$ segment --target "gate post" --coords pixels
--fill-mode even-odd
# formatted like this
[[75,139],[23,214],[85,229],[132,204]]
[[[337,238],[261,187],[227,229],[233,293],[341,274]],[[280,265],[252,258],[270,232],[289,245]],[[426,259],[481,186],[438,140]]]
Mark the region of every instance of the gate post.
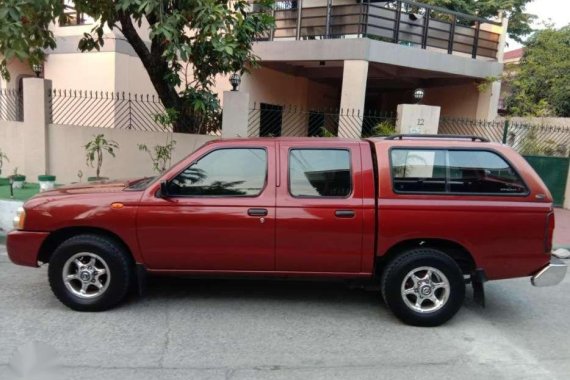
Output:
[[502,143],[505,144],[506,144],[508,139],[508,135],[509,125],[510,123],[508,119],[506,119],[504,123],[503,132]]
[[222,131],[222,138],[243,137],[248,137],[249,101],[249,95],[250,94],[238,91],[224,91],[223,96]]
[[24,118],[22,128],[24,132],[23,142],[25,153],[22,173],[27,175],[29,179],[34,179],[39,175],[45,174],[49,172],[48,136],[48,125],[50,122],[50,112],[51,112],[48,94],[51,90],[51,81],[40,78],[25,78],[23,81],[23,114]]

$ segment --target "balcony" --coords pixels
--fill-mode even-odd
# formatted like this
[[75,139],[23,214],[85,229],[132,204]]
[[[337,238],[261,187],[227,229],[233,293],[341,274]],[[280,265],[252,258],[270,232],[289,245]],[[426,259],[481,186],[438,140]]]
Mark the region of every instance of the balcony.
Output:
[[341,0],[343,4],[333,4],[333,0],[300,0],[298,1],[277,1],[272,12],[275,19],[275,28],[259,39],[266,41],[295,40],[308,40],[366,38],[455,55],[469,56],[475,59],[496,60],[499,50],[503,23],[458,13],[442,8],[406,0],[394,1],[382,1],[354,0],[354,4]]

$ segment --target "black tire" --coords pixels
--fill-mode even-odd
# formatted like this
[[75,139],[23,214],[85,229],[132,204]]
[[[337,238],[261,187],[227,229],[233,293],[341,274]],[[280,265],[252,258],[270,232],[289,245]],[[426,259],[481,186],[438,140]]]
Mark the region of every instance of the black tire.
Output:
[[[430,248],[416,248],[403,253],[387,264],[381,280],[381,291],[385,302],[396,317],[405,323],[410,325],[428,327],[441,325],[453,317],[463,304],[465,293],[465,283],[461,269],[455,261],[444,253],[436,249]],[[417,296],[413,294],[404,295],[402,289],[404,280],[413,281],[408,277],[408,273],[423,267],[434,268],[442,273],[446,278],[449,285],[448,289],[441,289],[440,296],[448,291],[446,300],[438,310],[435,303],[426,298],[425,303],[428,307],[433,304],[434,311],[428,311],[420,312],[413,309]],[[414,305],[408,306],[405,297]],[[438,290],[432,292],[437,295]]]
[[[66,306],[76,311],[102,311],[107,310],[115,306],[125,298],[134,279],[133,265],[129,255],[122,247],[111,239],[95,235],[84,234],[71,237],[56,248],[49,262],[48,275],[50,286],[56,297]],[[93,253],[103,260],[109,270],[110,275],[108,283],[104,291],[100,295],[87,299],[74,294],[66,285],[63,276],[65,265],[68,260],[81,252]]]

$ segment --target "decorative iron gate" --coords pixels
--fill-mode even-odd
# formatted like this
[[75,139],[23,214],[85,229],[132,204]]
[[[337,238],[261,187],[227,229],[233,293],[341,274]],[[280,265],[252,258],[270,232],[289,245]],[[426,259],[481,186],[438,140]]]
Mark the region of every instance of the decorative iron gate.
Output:
[[476,135],[485,137],[492,141],[501,142],[510,146],[521,154],[537,172],[549,189],[554,199],[554,206],[563,206],[570,159],[570,126],[557,126],[538,124],[531,124],[520,122],[513,122],[508,120],[486,121],[458,118],[447,118],[443,117],[440,121],[439,134],[445,134]]
[[523,156],[527,161],[536,171],[549,189],[554,199],[554,206],[562,207],[564,203],[564,198],[567,181],[567,175],[570,164],[570,158],[564,157],[531,156],[530,156]]

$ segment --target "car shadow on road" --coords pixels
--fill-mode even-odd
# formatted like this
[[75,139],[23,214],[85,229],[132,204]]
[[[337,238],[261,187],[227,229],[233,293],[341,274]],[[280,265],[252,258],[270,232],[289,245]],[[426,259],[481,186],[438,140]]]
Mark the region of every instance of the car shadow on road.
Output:
[[379,290],[368,290],[344,281],[324,281],[253,279],[202,279],[164,276],[154,276],[149,278],[145,298],[158,300],[181,299],[203,300],[208,299],[236,299],[262,301],[303,302],[334,304],[341,304],[345,306],[349,304],[377,307],[383,303]]

